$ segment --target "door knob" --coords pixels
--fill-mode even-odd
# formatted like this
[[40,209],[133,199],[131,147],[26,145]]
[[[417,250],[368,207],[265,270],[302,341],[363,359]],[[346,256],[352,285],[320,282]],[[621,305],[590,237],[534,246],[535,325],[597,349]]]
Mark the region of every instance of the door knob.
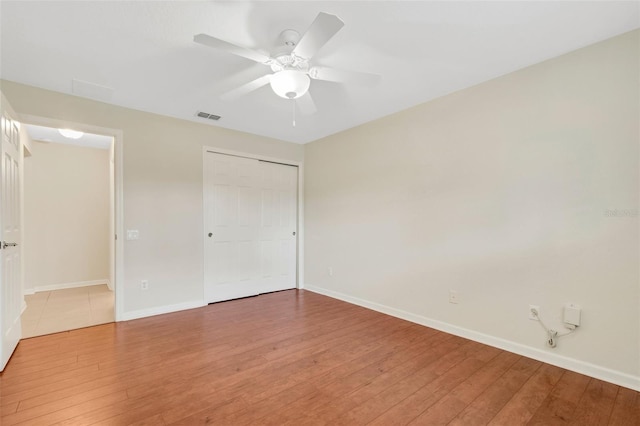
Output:
[[294,230],[292,234],[294,237],[296,234],[296,233]]
[[212,237],[213,234],[210,232],[208,233],[208,237]]

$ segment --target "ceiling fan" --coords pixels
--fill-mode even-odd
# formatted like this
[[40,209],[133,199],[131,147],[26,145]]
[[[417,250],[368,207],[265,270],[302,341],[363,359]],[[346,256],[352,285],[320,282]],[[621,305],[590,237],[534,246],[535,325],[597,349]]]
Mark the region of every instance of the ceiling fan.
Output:
[[372,85],[379,79],[379,75],[367,73],[341,70],[333,68],[311,65],[310,62],[316,53],[344,26],[344,22],[337,16],[320,12],[302,37],[296,30],[286,29],[279,36],[279,45],[270,56],[205,34],[199,34],[193,37],[195,42],[239,56],[246,58],[270,67],[272,72],[240,86],[223,94],[221,98],[227,100],[233,100],[268,84],[278,96],[287,99],[297,100],[300,110],[307,115],[316,112],[316,106],[308,90],[312,80],[321,80],[341,83],[354,82],[359,84]]

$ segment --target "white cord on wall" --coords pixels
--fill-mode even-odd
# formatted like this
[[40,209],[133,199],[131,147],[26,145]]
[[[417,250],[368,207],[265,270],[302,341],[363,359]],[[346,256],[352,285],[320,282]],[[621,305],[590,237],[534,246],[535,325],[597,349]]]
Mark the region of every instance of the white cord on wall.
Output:
[[574,332],[577,328],[577,326],[570,324],[564,324],[570,331],[560,334],[555,330],[548,328],[540,317],[538,310],[534,308],[531,308],[531,312],[533,316],[537,319],[540,324],[547,333],[548,337],[547,342],[547,346],[554,348],[557,346],[557,340],[561,337],[568,335]]

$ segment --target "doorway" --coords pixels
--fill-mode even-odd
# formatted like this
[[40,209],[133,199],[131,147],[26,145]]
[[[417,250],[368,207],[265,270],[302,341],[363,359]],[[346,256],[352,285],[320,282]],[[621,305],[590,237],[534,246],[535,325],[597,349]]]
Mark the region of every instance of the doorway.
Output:
[[115,180],[114,137],[66,129],[27,124],[26,128],[31,140],[31,152],[24,162],[24,276],[23,287],[26,305],[21,317],[23,338],[31,337],[111,322],[115,321],[114,267],[115,261]]

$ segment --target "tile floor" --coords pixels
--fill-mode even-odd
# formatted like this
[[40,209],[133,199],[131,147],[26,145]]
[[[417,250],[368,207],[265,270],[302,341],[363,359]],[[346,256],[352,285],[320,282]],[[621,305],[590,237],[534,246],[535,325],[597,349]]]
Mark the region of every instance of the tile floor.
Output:
[[31,337],[75,329],[114,321],[114,293],[105,285],[92,286],[41,292],[25,296],[27,307],[21,317],[23,338]]

